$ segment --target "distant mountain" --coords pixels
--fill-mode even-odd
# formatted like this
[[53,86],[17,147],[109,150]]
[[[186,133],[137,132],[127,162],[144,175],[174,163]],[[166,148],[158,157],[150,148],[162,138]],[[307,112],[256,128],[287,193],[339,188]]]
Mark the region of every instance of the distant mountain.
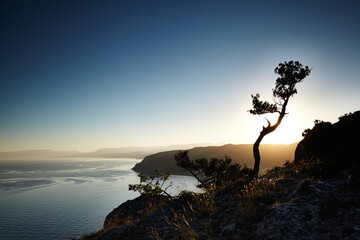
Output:
[[97,151],[85,153],[78,153],[68,157],[74,157],[93,158],[137,158],[141,159],[150,154],[151,154],[155,153],[157,148],[155,147],[124,147],[120,148],[105,148],[97,150]]
[[209,145],[204,143],[200,144],[196,144],[189,144],[177,145],[173,145],[162,147],[163,146],[145,147],[132,147],[110,148],[106,148],[100,149],[96,151],[88,153],[83,153],[72,156],[74,157],[85,157],[108,158],[135,158],[142,159],[147,156],[155,153],[179,149],[185,149],[192,148],[198,146],[200,146]]
[[67,157],[80,154],[82,153],[75,151],[62,151],[42,150],[25,150],[23,151],[4,152],[0,152],[0,160],[32,160],[45,159],[63,157]]
[[[234,162],[251,167],[253,166],[252,144],[242,144],[238,145],[229,144],[221,146],[197,147],[188,150],[190,159],[205,158],[223,158],[228,155]],[[175,164],[174,155],[180,150],[173,150],[171,151],[161,152],[145,157],[140,163],[136,164],[133,170],[139,172],[153,174],[156,168],[163,172],[170,172],[173,174],[189,174]],[[271,167],[283,165],[286,160],[292,161],[294,158],[294,154],[297,143],[287,145],[283,144],[263,144],[260,146],[261,158],[261,167],[263,170]]]
[[209,145],[204,143],[196,144],[173,145],[162,147],[163,146],[145,147],[131,147],[109,148],[105,148],[92,152],[84,153],[76,151],[63,151],[41,150],[31,150],[8,152],[0,152],[0,160],[36,160],[40,159],[61,158],[135,158],[142,159],[146,156],[159,152],[172,150],[179,149],[184,149],[191,148],[196,146],[200,146]]

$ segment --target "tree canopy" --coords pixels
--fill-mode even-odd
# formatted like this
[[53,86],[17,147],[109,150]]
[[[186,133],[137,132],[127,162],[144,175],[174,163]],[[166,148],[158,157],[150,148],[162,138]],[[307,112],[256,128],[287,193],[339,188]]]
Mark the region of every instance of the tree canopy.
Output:
[[305,77],[309,75],[311,71],[308,66],[303,67],[303,65],[297,61],[286,61],[283,63],[279,63],[274,72],[280,76],[276,80],[274,89],[272,89],[275,103],[272,104],[266,101],[259,101],[260,96],[259,94],[251,95],[253,108],[248,111],[254,115],[260,115],[268,113],[281,113],[286,107],[288,101],[290,97],[297,93],[296,84],[302,81]]

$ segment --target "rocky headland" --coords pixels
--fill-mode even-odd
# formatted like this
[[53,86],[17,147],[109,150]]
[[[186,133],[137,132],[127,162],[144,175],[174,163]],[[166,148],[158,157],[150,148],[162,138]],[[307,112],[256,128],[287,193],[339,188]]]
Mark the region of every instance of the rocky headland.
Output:
[[[104,240],[121,239],[233,239],[341,239],[360,239],[360,185],[358,181],[350,183],[347,179],[327,180],[304,179],[296,176],[292,177],[269,178],[265,181],[271,180],[267,190],[266,196],[250,197],[250,199],[242,199],[238,191],[232,191],[238,187],[230,184],[227,188],[214,192],[213,201],[207,200],[201,203],[188,196],[182,196],[171,200],[166,197],[150,197],[142,196],[124,203],[110,213],[106,218],[104,225],[104,230],[85,239],[100,239]],[[254,189],[253,194],[258,194],[259,189]],[[273,174],[284,174],[278,172]],[[284,171],[284,168],[277,171]]]
[[360,239],[360,182],[359,159],[357,152],[359,145],[358,134],[360,130],[360,111],[339,117],[339,122],[333,124],[320,121],[315,121],[314,129],[309,129],[304,132],[304,138],[297,147],[295,161],[286,163],[281,167],[276,167],[268,171],[257,179],[237,178],[220,187],[207,188],[201,193],[183,192],[177,196],[171,197],[160,195],[143,195],[135,199],[125,202],[111,212],[106,218],[102,230],[96,233],[85,235],[81,239],[99,239],[103,240],[122,239],[250,239],[258,240],[297,239],[307,240],[314,239]]

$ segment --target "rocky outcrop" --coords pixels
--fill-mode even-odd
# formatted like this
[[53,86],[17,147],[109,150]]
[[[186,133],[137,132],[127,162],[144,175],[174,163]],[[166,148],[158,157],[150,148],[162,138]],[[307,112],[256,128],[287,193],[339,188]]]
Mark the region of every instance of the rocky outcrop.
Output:
[[[360,185],[358,181],[351,184],[346,180],[332,180],[322,181],[298,178],[282,178],[270,180],[274,187],[271,191],[272,201],[268,202],[260,202],[251,207],[239,205],[238,195],[228,189],[237,189],[236,183],[230,184],[227,188],[217,191],[214,200],[214,212],[210,216],[194,215],[182,219],[182,214],[196,211],[195,206],[180,198],[165,202],[161,200],[161,206],[146,216],[141,213],[141,208],[149,203],[149,199],[145,197],[140,197],[123,204],[109,215],[104,226],[110,223],[110,219],[117,214],[137,220],[112,228],[96,239],[108,240],[119,239],[139,239],[156,239],[156,235],[160,239],[182,239],[190,237],[186,239],[240,239],[283,240],[299,239],[303,240],[318,239],[360,239]],[[255,212],[262,210],[261,214]]]
[[360,187],[348,185],[345,180],[322,181],[306,180],[297,181],[289,180],[282,180],[277,182],[279,189],[279,193],[289,192],[269,207],[267,215],[262,221],[257,224],[256,238],[265,240],[280,239],[294,240],[321,239],[360,239]]
[[143,195],[131,200],[129,200],[123,203],[118,207],[116,208],[106,216],[103,226],[104,229],[108,229],[119,224],[128,222],[132,222],[140,219],[146,216],[151,208],[156,205],[161,205],[169,200],[168,197],[162,196],[147,196]]
[[360,110],[351,114],[347,114],[343,116],[339,117],[339,121],[333,124],[329,122],[315,121],[315,126],[311,130],[309,129],[305,130],[305,137],[298,145],[295,152],[295,162],[311,157],[320,158],[322,159],[329,158],[339,161],[343,161],[348,162],[354,159],[360,159],[360,155],[358,151],[360,144]]

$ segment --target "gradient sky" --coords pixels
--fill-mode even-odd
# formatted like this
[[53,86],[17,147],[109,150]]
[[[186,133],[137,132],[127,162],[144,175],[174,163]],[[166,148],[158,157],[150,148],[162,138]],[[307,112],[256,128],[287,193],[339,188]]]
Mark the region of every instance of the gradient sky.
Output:
[[0,79],[1,83],[0,106],[0,151],[28,149],[76,150],[89,151],[104,147],[141,146],[153,146],[190,143],[253,143],[266,121],[263,116],[253,116],[246,111],[251,108],[251,94],[260,93],[262,100],[271,100],[275,79],[274,69],[278,63],[290,60],[297,60],[313,69],[309,77],[298,85],[298,94],[291,98],[288,108],[289,113],[275,132],[265,137],[263,143],[290,143],[300,140],[303,130],[312,127],[315,119],[336,122],[339,115],[360,109],[360,1],[157,1],[15,1],[0,1]]

